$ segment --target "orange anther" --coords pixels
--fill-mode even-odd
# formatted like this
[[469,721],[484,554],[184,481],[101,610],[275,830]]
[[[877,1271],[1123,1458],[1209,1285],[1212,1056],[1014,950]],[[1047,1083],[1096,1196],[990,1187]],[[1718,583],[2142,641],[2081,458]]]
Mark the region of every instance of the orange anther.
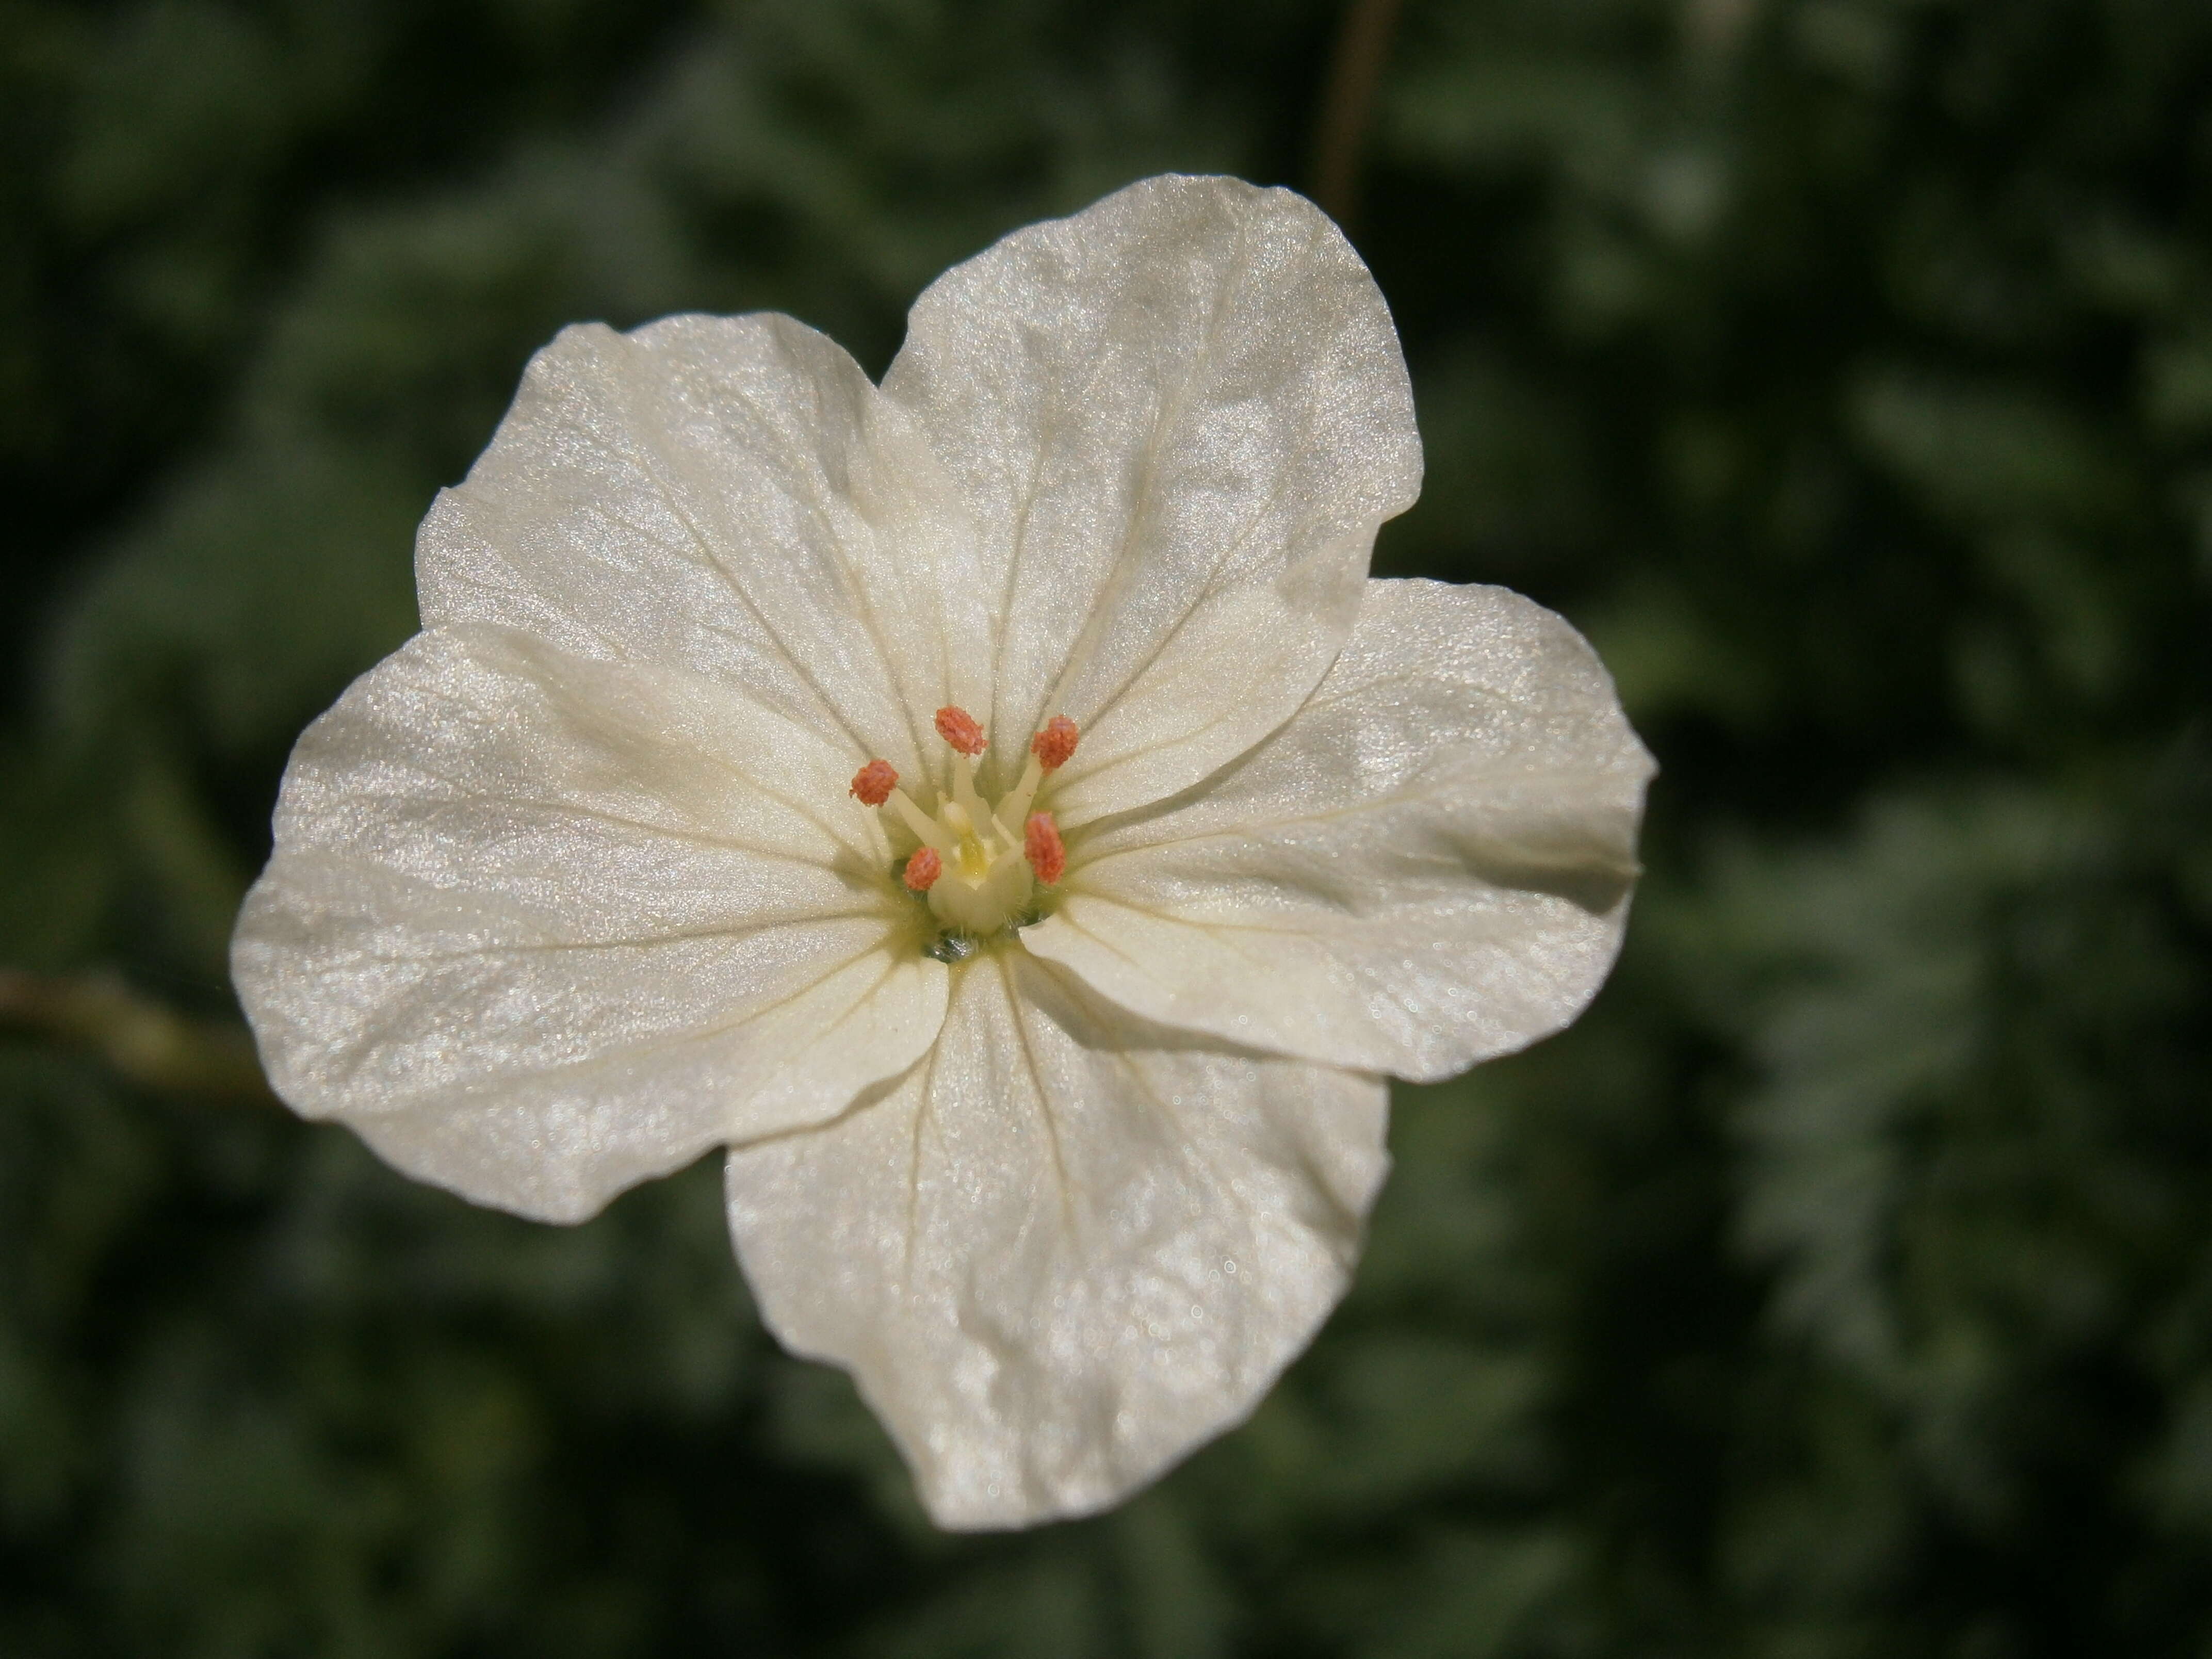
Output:
[[1064,845],[1050,813],[1037,813],[1030,815],[1026,822],[1024,837],[1024,857],[1040,882],[1048,886],[1056,884],[1065,871],[1066,860]]
[[910,856],[904,869],[903,880],[906,886],[915,892],[927,892],[937,882],[942,872],[942,860],[939,853],[932,848],[922,847]]
[[947,706],[936,711],[934,724],[938,733],[956,750],[972,758],[981,754],[986,746],[984,732],[976,720],[964,710],[956,706]]
[[1032,739],[1030,750],[1044,772],[1050,773],[1063,766],[1075,751],[1079,736],[1076,722],[1063,715],[1054,715]]
[[880,806],[887,800],[898,782],[898,775],[888,762],[879,758],[871,760],[854,775],[849,792],[870,807]]

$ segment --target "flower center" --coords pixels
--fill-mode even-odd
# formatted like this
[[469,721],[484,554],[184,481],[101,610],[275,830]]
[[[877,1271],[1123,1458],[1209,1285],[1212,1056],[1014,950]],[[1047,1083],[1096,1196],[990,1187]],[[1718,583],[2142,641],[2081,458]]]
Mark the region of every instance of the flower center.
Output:
[[1079,732],[1073,720],[1056,715],[1030,740],[1029,758],[1018,784],[995,803],[987,802],[975,790],[973,765],[988,744],[983,729],[965,710],[948,706],[935,714],[935,729],[953,750],[953,783],[933,815],[925,812],[899,786],[896,770],[883,759],[872,759],[854,775],[850,793],[870,808],[887,808],[919,844],[904,862],[901,878],[908,890],[922,896],[950,940],[988,939],[1014,926],[1030,909],[1036,886],[1056,884],[1066,869],[1066,852],[1052,814],[1030,811],[1040,787],[1075,751]]

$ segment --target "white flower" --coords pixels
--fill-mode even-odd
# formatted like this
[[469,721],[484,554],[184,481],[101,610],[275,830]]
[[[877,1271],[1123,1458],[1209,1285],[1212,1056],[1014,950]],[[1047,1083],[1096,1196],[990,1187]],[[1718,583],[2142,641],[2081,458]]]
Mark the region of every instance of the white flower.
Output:
[[725,1144],[732,1232],[764,1317],[789,1347],[849,1368],[947,1527],[1011,1526],[1104,1507],[1247,1413],[1341,1295],[1384,1167],[1385,1073],[1436,1079],[1557,1030],[1585,1004],[1618,947],[1648,762],[1591,651],[1560,619],[1503,590],[1366,579],[1375,529],[1414,499],[1421,463],[1402,360],[1382,297],[1344,238],[1301,198],[1227,180],[1169,177],[1014,234],[932,285],[880,389],[830,341],[783,316],[672,317],[628,334],[572,327],[538,356],[488,452],[425,521],[416,557],[423,633],[364,677],[301,738],[283,786],[274,855],[239,924],[234,973],[275,1088],[303,1115],[343,1119],[400,1170],[526,1216],[580,1220],[626,1187]]

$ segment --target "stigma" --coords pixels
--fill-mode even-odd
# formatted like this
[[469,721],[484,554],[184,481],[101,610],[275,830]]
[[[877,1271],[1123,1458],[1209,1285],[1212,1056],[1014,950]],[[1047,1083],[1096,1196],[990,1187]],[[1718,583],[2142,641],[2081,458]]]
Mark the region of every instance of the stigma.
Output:
[[1066,871],[1066,850],[1052,814],[1031,811],[1044,781],[1073,757],[1079,737],[1077,725],[1065,716],[1054,716],[1031,739],[1024,769],[1014,787],[994,803],[985,800],[975,788],[975,763],[988,747],[988,733],[966,710],[951,705],[936,712],[934,728],[952,751],[951,783],[932,811],[926,811],[900,787],[897,771],[882,758],[870,760],[854,777],[850,792],[864,806],[885,811],[919,845],[901,862],[900,878],[907,890],[925,899],[936,920],[950,933],[985,939],[1015,927],[1033,910],[1036,888],[1055,885]]

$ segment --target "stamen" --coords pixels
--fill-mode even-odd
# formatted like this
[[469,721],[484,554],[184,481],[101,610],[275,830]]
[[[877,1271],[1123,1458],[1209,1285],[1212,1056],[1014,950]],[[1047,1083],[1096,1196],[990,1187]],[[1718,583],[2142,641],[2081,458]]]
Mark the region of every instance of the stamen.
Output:
[[988,820],[989,812],[975,789],[974,781],[974,763],[968,754],[957,752],[954,763],[952,799],[973,821]]
[[1057,883],[1066,869],[1066,850],[1051,813],[1036,813],[1029,817],[1025,824],[1024,857],[1040,883],[1049,886]]
[[898,774],[886,761],[878,758],[871,760],[854,775],[849,793],[860,799],[864,805],[872,807],[879,807],[890,798],[898,781]]
[[902,789],[894,788],[889,793],[889,803],[920,842],[943,853],[954,850],[955,840],[940,823],[924,814]]
[[1031,740],[1030,755],[1016,788],[1001,800],[997,815],[998,823],[1011,842],[1015,837],[1015,826],[1023,825],[1045,774],[1058,769],[1074,752],[1079,737],[1076,723],[1065,716],[1054,716]]
[[985,735],[978,722],[964,710],[956,706],[947,706],[938,709],[934,718],[935,728],[942,738],[961,755],[972,758],[981,754],[986,745]]
[[933,810],[926,813],[899,784],[899,775],[886,760],[872,759],[853,777],[852,793],[868,806],[882,808],[920,843],[893,866],[907,890],[924,896],[945,938],[987,940],[1007,933],[1025,917],[1034,921],[1038,912],[1031,899],[1037,883],[1050,886],[1060,881],[1068,866],[1066,848],[1052,814],[1030,811],[1048,775],[1064,765],[1075,750],[1079,732],[1073,720],[1055,715],[1033,737],[1019,781],[994,805],[977,793],[975,767],[988,742],[981,725],[963,709],[950,704],[936,712],[935,729],[955,752],[950,777],[934,795]]
[[1037,763],[1033,757],[1026,764],[1021,781],[1013,791],[1002,799],[994,815],[994,822],[1000,832],[1010,844],[1018,839],[1015,827],[1022,823],[1042,775]]
[[1029,817],[1029,802],[1037,799],[1037,785],[1043,783],[1045,772],[1057,772],[1075,751],[1075,723],[1065,714],[1053,714],[1041,732],[1029,740],[1029,762],[1022,769],[1022,780],[998,806],[998,826],[1006,836],[1006,841],[1013,841],[1013,827]]
[[1077,749],[1079,733],[1077,724],[1065,715],[1054,715],[1032,739],[1030,748],[1031,753],[1044,773],[1053,772],[1064,766]]

